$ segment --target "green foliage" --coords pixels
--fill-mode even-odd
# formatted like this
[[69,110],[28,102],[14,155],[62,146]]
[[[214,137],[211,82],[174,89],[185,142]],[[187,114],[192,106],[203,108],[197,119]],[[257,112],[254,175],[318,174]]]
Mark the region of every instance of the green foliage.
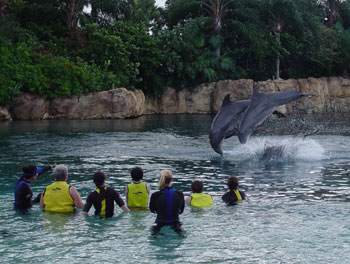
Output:
[[[76,95],[88,92],[111,89],[111,86],[142,89],[148,95],[158,96],[163,92],[166,85],[179,89],[192,88],[199,84],[225,79],[251,78],[255,80],[265,80],[275,76],[278,57],[280,62],[281,78],[297,78],[339,75],[349,76],[350,66],[350,0],[340,1],[339,15],[335,18],[339,23],[334,27],[324,26],[325,5],[316,0],[167,0],[165,9],[155,8],[155,0],[83,0],[91,5],[91,14],[83,14],[82,8],[75,8],[72,17],[68,17],[66,0],[47,1],[43,0],[2,0],[0,7],[0,104],[9,103],[20,92],[32,92],[48,98],[54,98],[63,95]],[[74,22],[70,27],[68,21]]]
[[5,104],[10,103],[14,96],[21,92],[29,92],[39,94],[46,98],[54,98],[64,95],[78,95],[88,92],[110,89],[116,80],[115,76],[111,73],[102,71],[97,65],[89,65],[81,60],[77,64],[73,63],[67,59],[50,55],[41,55],[33,50],[30,43],[19,43],[14,46],[4,45],[0,47],[0,77],[1,81],[0,86],[0,104]]

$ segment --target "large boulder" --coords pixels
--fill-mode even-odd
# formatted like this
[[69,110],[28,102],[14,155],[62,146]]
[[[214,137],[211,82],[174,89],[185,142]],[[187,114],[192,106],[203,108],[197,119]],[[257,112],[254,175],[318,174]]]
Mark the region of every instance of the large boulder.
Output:
[[12,106],[11,110],[13,119],[22,120],[32,120],[43,119],[49,115],[49,109],[50,101],[45,99],[44,98],[37,95],[27,93],[23,93],[16,98]]
[[104,119],[109,118],[113,119],[118,118],[130,118],[139,116],[143,114],[145,99],[143,92],[140,90],[130,91],[124,88],[111,89],[113,90],[92,93],[82,96],[60,97],[52,100],[50,108],[50,118],[55,119]]
[[12,118],[7,108],[5,107],[0,107],[0,121],[11,121],[12,119]]

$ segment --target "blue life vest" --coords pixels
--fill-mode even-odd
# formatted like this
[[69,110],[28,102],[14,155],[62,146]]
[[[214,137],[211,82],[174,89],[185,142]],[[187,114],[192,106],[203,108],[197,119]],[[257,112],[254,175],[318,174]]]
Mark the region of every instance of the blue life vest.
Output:
[[168,222],[172,222],[174,221],[173,212],[173,198],[175,190],[176,189],[170,189],[166,188],[164,191],[164,194],[166,198],[167,212],[166,218],[165,221]]
[[20,185],[21,184],[25,184],[29,187],[30,187],[30,183],[27,182],[23,180],[20,180],[16,185],[14,193],[15,198],[15,202],[14,203],[16,207],[17,205],[18,201],[17,203],[16,193]]

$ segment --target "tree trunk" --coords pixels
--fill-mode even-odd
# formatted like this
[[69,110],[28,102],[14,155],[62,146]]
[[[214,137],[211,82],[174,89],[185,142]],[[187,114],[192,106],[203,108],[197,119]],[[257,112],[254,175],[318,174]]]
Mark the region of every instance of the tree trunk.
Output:
[[[279,54],[277,54],[276,63],[276,79],[279,79],[280,77],[280,58]],[[280,33],[275,33],[276,35],[276,39],[279,44],[280,44]]]

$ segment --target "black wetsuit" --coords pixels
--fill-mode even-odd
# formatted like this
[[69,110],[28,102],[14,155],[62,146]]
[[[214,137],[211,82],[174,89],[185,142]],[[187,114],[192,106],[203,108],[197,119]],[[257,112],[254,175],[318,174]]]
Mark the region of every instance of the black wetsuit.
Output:
[[124,202],[120,197],[120,196],[118,192],[112,188],[107,187],[102,197],[97,191],[90,193],[88,197],[85,205],[83,209],[83,211],[88,212],[93,204],[95,211],[95,215],[101,215],[102,203],[103,198],[104,196],[105,202],[105,214],[104,212],[105,217],[112,217],[114,214],[114,202],[116,202],[119,207],[121,207],[126,204]]
[[183,213],[185,204],[184,200],[184,196],[182,192],[171,188],[165,188],[164,190],[153,193],[150,200],[150,204],[149,208],[152,213],[157,213],[157,217],[155,221],[157,225],[154,227],[154,231],[158,232],[162,226],[167,225],[171,225],[177,232],[181,231],[181,223],[179,219],[179,214]]
[[[222,199],[226,204],[231,205],[236,205],[238,201],[238,199],[234,191],[231,190],[227,192],[222,196]],[[239,190],[239,192],[241,196],[242,200],[245,200],[246,196],[244,192]]]
[[[33,203],[36,203],[40,201],[40,193],[33,201],[32,199],[33,195],[32,191],[30,187],[30,183],[25,181],[23,176],[16,182],[17,191],[15,187],[15,196],[14,209],[20,211],[24,213],[28,211],[32,206]],[[39,176],[45,172],[49,170],[51,170],[51,166],[47,166],[42,169],[42,171],[39,175]]]

